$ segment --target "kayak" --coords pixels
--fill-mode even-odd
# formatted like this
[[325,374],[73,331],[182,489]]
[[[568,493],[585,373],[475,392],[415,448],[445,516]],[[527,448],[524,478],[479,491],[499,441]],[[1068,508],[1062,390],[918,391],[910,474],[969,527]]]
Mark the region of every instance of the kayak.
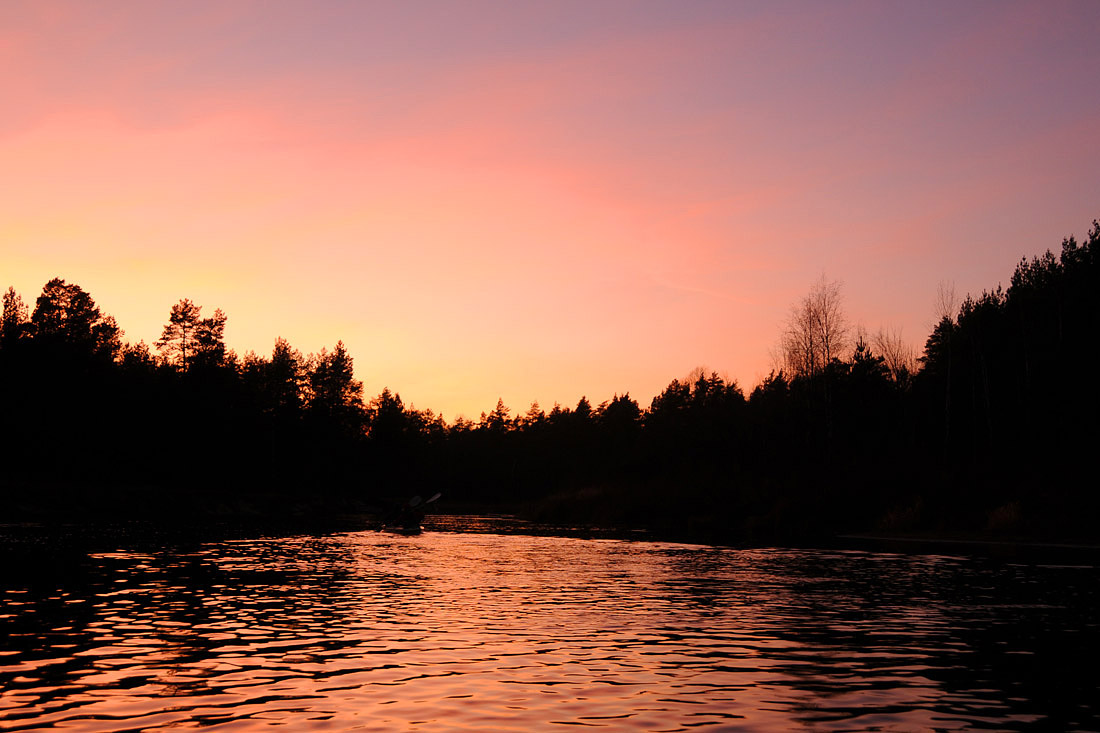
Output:
[[423,530],[421,526],[399,526],[383,526],[381,531],[403,535],[416,535],[421,534]]
[[420,524],[431,505],[440,498],[441,493],[437,492],[426,501],[419,496],[412,497],[407,503],[389,514],[381,526],[381,531],[405,535],[419,535],[423,530]]

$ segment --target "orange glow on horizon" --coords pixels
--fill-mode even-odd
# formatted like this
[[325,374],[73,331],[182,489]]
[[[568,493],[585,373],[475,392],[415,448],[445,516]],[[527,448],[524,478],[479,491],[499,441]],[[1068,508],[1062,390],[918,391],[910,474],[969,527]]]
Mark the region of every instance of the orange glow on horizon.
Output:
[[[345,341],[369,397],[387,386],[421,409],[474,418],[501,398],[516,412],[629,392],[644,405],[670,381],[701,365],[736,379],[747,392],[770,370],[771,349],[788,308],[822,272],[843,281],[850,316],[870,329],[899,326],[918,349],[928,331],[937,282],[953,279],[962,295],[1005,282],[1016,262],[1082,230],[1095,215],[1100,105],[1081,92],[1100,69],[1080,15],[1100,15],[1090,4],[1057,11],[1010,4],[952,9],[949,24],[929,11],[807,7],[804,14],[736,7],[643,9],[611,3],[581,22],[582,5],[480,9],[445,4],[418,13],[387,6],[286,4],[261,10],[247,2],[197,12],[187,4],[125,5],[108,16],[76,3],[15,3],[0,10],[0,86],[14,111],[0,126],[0,272],[31,306],[45,281],[56,275],[83,286],[135,341],[154,342],[179,298],[228,313],[227,343],[238,352],[269,353],[278,335],[305,353]],[[470,36],[454,33],[455,18],[468,13]]]

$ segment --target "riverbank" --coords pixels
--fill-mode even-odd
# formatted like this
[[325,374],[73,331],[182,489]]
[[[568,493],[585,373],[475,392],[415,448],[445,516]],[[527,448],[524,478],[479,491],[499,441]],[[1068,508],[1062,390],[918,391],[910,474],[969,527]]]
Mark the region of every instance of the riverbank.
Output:
[[[967,523],[956,518],[953,525],[930,522],[903,530],[883,524],[871,516],[860,518],[831,516],[816,505],[754,503],[715,489],[695,486],[673,491],[644,487],[591,487],[552,495],[536,501],[470,502],[445,494],[425,523],[426,529],[445,531],[491,531],[630,539],[648,539],[733,547],[813,547],[923,553],[1011,553],[1024,546],[1045,552],[1100,552],[1100,537],[1051,530],[1057,523],[1045,522],[1031,532],[1009,531],[976,521]],[[408,500],[411,495],[366,496],[365,492],[252,490],[212,486],[179,490],[161,487],[95,487],[52,486],[42,490],[11,492],[0,513],[0,523],[59,527],[88,536],[103,534],[106,539],[116,536],[185,538],[276,535],[374,529],[394,507]],[[482,517],[504,518],[486,527]]]

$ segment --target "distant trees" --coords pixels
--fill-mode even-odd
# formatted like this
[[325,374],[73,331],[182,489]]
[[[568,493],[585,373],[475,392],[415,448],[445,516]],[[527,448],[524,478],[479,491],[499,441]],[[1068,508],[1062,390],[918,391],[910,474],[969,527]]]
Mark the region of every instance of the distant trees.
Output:
[[275,342],[270,360],[248,351],[240,366],[241,379],[255,395],[264,414],[282,420],[295,420],[301,417],[305,398],[307,378],[307,360],[283,338],[279,337]]
[[912,346],[904,340],[900,329],[894,329],[880,328],[872,338],[870,344],[871,348],[881,357],[894,382],[900,384],[907,382],[916,370],[916,359]]
[[498,401],[495,407],[488,415],[482,413],[479,426],[485,429],[497,432],[504,432],[509,430],[513,427],[513,423],[510,417],[510,408],[504,405],[502,398],[498,398]]
[[616,432],[632,431],[640,427],[643,413],[638,402],[630,397],[628,392],[621,395],[615,394],[609,402],[602,403],[597,410],[597,419],[600,425],[611,429]]
[[521,426],[525,428],[533,428],[544,424],[546,420],[546,413],[540,406],[537,400],[532,402],[526,413],[520,419]]
[[2,319],[0,317],[0,348],[12,345],[24,335],[29,325],[28,310],[21,297],[15,292],[14,288],[9,287],[3,297]]
[[[173,306],[153,357],[145,343],[120,345],[121,331],[84,290],[55,277],[46,284],[32,315],[13,288],[4,293],[0,327],[0,494],[18,479],[30,487],[96,484],[95,502],[122,483],[144,500],[194,493],[219,502],[239,491],[315,502],[317,492],[351,503],[374,494],[432,490],[488,508],[500,501],[571,521],[595,516],[680,527],[710,526],[721,540],[786,537],[798,541],[811,533],[911,521],[917,506],[941,528],[983,526],[983,521],[1076,522],[1082,532],[1100,525],[1100,496],[1072,477],[1091,473],[1100,388],[1088,369],[1100,320],[1100,224],[1094,221],[1085,243],[1067,238],[1058,257],[1051,253],[1019,262],[1008,289],[996,288],[956,304],[951,287],[940,287],[938,320],[917,363],[899,330],[880,329],[874,336],[848,326],[838,284],[822,278],[793,308],[781,335],[782,364],[746,397],[736,382],[701,367],[672,382],[645,407],[624,392],[600,403],[582,396],[573,407],[532,405],[516,414],[501,400],[476,423],[460,417],[449,425],[429,410],[418,410],[387,387],[367,403],[344,342],[305,357],[279,337],[269,357],[249,353],[239,361],[224,343],[225,313],[203,318],[200,308],[187,298]],[[169,471],[182,447],[204,464],[201,482],[191,471]]]
[[1079,476],[1092,474],[1093,468],[1085,457],[1092,455],[1097,436],[1095,416],[1100,409],[1100,386],[1089,372],[1096,333],[1100,330],[1100,225],[1095,220],[1084,244],[1071,237],[1063,241],[1060,255],[1049,252],[1018,264],[1007,290],[996,288],[965,299],[954,311],[939,308],[940,319],[926,341],[920,369],[913,381],[914,420],[927,452],[937,454],[936,464],[944,475],[954,478],[956,494],[941,499],[974,514],[988,514],[990,523],[1005,514],[989,511],[1016,502],[1025,509],[1016,513],[1019,526],[1056,522],[1062,530],[1074,525],[1076,532],[1093,532],[1100,521],[1100,493],[1081,490]]
[[387,439],[391,441],[408,432],[409,423],[407,411],[400,395],[392,392],[386,387],[378,396],[371,400],[368,406],[370,429],[371,436]]
[[[430,410],[420,411],[405,405],[399,394],[386,388],[368,403],[365,416],[369,448],[376,464],[387,464],[388,473],[392,476],[404,474],[406,481],[412,474],[420,477],[438,470],[438,455],[434,461],[428,461],[428,451],[437,449],[447,430],[445,423]],[[416,466],[400,465],[414,461]]]
[[696,370],[683,381],[675,379],[668,385],[664,391],[653,398],[646,418],[648,422],[653,423],[669,420],[676,420],[678,416],[688,413],[699,414],[735,412],[744,405],[744,395],[734,380],[728,382],[715,372],[708,374],[701,368]]
[[[37,300],[30,322],[36,342],[42,346],[60,347],[77,354],[113,360],[121,347],[121,332],[113,316],[103,315],[90,295],[77,285],[68,283],[58,277],[47,282]],[[13,313],[18,312],[19,304],[13,302]]]
[[280,337],[275,342],[270,362],[266,366],[263,386],[272,410],[280,414],[296,414],[303,405],[303,392],[306,381],[303,358],[300,352],[292,348],[286,340]]
[[119,364],[123,369],[131,372],[140,371],[149,373],[155,369],[156,362],[144,341],[140,341],[136,344],[124,344],[119,356]]
[[641,416],[645,442],[649,447],[648,461],[666,471],[676,466],[695,464],[715,471],[724,461],[713,461],[718,456],[730,457],[741,449],[736,440],[744,428],[745,398],[735,381],[727,381],[716,373],[697,368],[683,380],[675,379],[659,394],[654,397],[647,411]]
[[307,381],[307,408],[314,415],[328,419],[346,429],[353,430],[361,429],[364,411],[362,382],[354,379],[353,361],[341,340],[330,353],[324,348],[310,360]]
[[157,347],[165,361],[186,370],[197,347],[197,332],[201,315],[201,308],[188,299],[183,299],[171,308],[169,320],[156,344]]
[[226,356],[226,347],[224,341],[224,330],[227,318],[219,308],[213,316],[205,319],[201,317],[201,308],[188,299],[181,299],[170,311],[169,321],[156,343],[157,348],[166,362],[184,371],[196,364],[208,366],[221,366]]
[[113,317],[102,313],[92,297],[78,285],[66,283],[63,279],[53,278],[46,283],[36,301],[33,313],[28,317],[28,309],[22,298],[13,288],[9,287],[2,297],[3,306],[0,318],[0,347],[12,346],[20,340],[33,341],[40,351],[50,351],[56,359],[93,357],[109,362],[114,360],[122,348],[121,340],[122,332]]
[[[350,355],[341,342],[334,350],[306,358],[279,338],[269,360],[252,354],[239,362],[225,344],[226,315],[219,309],[207,318],[193,301],[183,298],[172,308],[153,355],[145,343],[123,344],[117,323],[80,287],[55,277],[45,284],[30,314],[24,300],[11,287],[4,292],[0,326],[0,406],[5,418],[0,424],[0,505],[12,506],[5,487],[26,481],[42,487],[44,502],[67,485],[103,498],[105,510],[111,505],[106,496],[141,485],[142,503],[189,492],[223,491],[227,501],[235,492],[259,490],[260,483],[279,491],[294,484],[310,471],[337,486],[342,477],[357,472],[367,437],[361,383],[354,379]],[[201,486],[188,471],[163,471],[164,466],[174,465],[183,444],[204,464]]]
[[196,335],[196,348],[193,359],[193,363],[211,367],[223,366],[227,356],[227,350],[224,338],[224,333],[227,317],[220,309],[216,309],[212,317],[201,319]]
[[824,275],[811,288],[810,292],[791,310],[781,337],[780,352],[784,368],[790,375],[809,377],[822,373],[829,363],[848,349],[850,326],[842,307],[841,284],[836,281],[828,281]]

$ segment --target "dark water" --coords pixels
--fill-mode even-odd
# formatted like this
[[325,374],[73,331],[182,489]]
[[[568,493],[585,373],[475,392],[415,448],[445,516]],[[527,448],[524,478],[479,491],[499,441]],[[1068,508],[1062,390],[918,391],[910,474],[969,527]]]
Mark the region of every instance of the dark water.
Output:
[[167,729],[333,731],[525,731],[588,728],[649,731],[752,731],[1097,730],[1100,726],[1097,661],[1098,569],[1082,563],[1055,565],[968,557],[795,550],[735,550],[677,544],[479,533],[435,532],[406,537],[360,532],[85,552],[55,542],[9,555],[0,590],[0,722],[2,730],[143,731]]

